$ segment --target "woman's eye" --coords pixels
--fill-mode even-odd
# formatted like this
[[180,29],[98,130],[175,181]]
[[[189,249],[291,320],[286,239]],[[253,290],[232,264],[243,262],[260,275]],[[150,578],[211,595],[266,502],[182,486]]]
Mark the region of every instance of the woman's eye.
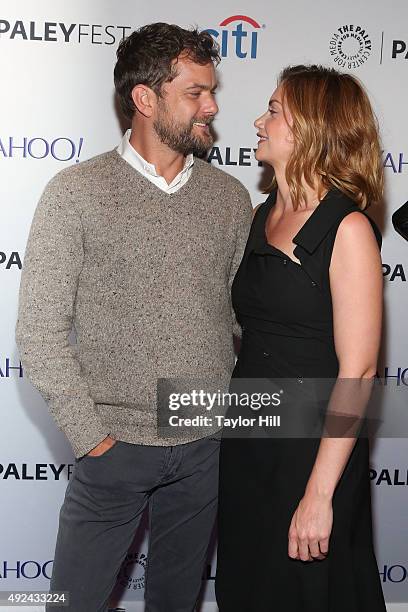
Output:
[[275,113],[277,112],[272,109],[268,109],[270,114],[277,114]]

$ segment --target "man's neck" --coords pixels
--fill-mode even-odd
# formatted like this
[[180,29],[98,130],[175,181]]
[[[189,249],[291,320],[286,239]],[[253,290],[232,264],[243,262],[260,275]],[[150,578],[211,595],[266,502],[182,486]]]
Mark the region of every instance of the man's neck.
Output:
[[172,150],[157,139],[152,140],[145,138],[132,129],[129,141],[130,144],[143,159],[149,163],[154,165],[157,173],[165,179],[169,185],[179,173],[183,170],[186,159],[183,155]]

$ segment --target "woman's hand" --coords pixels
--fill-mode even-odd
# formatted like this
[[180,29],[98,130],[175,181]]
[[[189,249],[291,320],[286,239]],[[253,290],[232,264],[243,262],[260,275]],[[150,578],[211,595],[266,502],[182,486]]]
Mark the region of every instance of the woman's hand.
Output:
[[325,558],[329,549],[329,540],[332,528],[333,518],[332,501],[330,497],[320,497],[313,493],[306,493],[301,500],[292,518],[288,536],[288,555],[293,559],[299,559],[303,561],[312,561],[315,559],[321,560]]

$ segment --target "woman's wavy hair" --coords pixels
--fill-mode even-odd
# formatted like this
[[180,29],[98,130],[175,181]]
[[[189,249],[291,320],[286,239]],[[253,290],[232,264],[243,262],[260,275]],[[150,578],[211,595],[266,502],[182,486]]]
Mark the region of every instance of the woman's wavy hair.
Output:
[[[306,193],[302,186],[302,178],[312,188],[317,188],[319,200],[325,190],[336,188],[352,199],[362,209],[381,201],[384,187],[384,175],[379,138],[378,124],[365,89],[355,76],[318,65],[286,67],[279,76],[278,84],[282,86],[283,101],[290,113],[293,121],[291,128],[294,140],[294,150],[286,168],[286,177],[295,209],[302,202],[306,202]],[[271,186],[277,185],[274,178]]]

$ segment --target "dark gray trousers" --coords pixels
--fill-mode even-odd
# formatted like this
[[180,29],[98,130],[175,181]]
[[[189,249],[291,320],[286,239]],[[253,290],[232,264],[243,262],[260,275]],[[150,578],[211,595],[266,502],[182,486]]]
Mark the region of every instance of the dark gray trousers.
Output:
[[110,595],[115,584],[118,573],[139,525],[144,508],[149,505],[149,545],[145,581],[145,612],[193,612],[199,594],[208,545],[216,514],[218,481],[219,439],[207,438],[191,443],[169,447],[135,445],[119,441],[100,457],[86,456],[76,461],[74,471],[67,488],[59,519],[59,525],[50,591],[69,591],[70,603],[69,607],[47,606],[46,611],[63,610],[73,612],[107,612]]

